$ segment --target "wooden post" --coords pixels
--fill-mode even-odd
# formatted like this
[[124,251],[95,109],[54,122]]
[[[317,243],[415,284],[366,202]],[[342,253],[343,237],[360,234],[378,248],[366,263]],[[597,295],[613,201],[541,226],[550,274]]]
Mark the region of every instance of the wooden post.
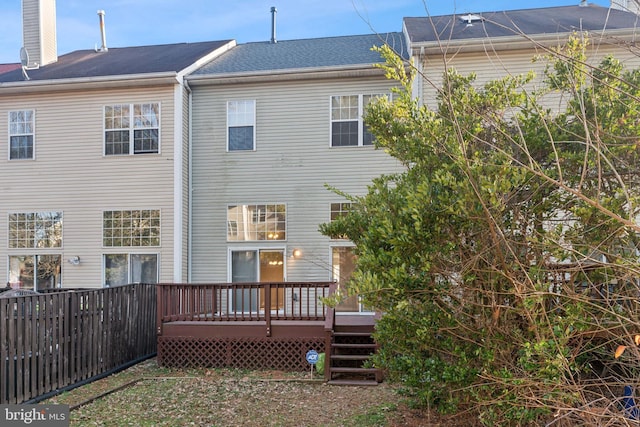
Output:
[[269,337],[271,336],[271,283],[264,283],[264,296],[265,300],[264,305],[265,314],[266,328],[266,336]]

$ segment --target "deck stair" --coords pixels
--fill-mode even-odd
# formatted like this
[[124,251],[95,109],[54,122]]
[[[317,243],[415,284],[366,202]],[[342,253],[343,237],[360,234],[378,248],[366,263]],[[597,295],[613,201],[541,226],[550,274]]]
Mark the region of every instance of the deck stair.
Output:
[[328,383],[334,385],[354,385],[359,386],[376,385],[382,381],[382,375],[381,370],[365,366],[378,347],[372,337],[373,326],[341,326],[334,329],[330,350],[328,355],[330,359],[329,366],[329,378]]

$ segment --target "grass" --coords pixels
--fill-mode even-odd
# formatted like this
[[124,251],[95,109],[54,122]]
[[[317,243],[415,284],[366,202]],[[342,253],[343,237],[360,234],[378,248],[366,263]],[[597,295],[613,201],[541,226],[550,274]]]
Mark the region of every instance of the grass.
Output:
[[[120,373],[52,398],[47,402],[79,406],[71,411],[71,426],[248,426],[308,427],[321,426],[333,427],[344,426],[390,426],[397,415],[400,399],[387,383],[371,387],[348,387],[328,386],[320,379],[309,380],[309,373],[288,373],[276,371],[249,371],[218,369],[171,370],[158,367],[154,361],[147,361]],[[96,396],[121,386],[125,387],[110,394],[91,400]]]

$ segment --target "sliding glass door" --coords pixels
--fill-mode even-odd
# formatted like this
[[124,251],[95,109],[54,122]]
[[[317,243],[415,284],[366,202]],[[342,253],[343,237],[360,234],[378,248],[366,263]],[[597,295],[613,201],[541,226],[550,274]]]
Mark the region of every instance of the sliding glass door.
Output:
[[[231,250],[231,283],[284,282],[284,249],[249,249],[247,250]],[[233,309],[238,312],[252,312],[265,309],[265,297],[263,288],[249,288],[236,289],[231,296]],[[281,287],[271,291],[270,297],[271,301],[270,310],[277,310],[283,307],[284,301],[284,291]]]

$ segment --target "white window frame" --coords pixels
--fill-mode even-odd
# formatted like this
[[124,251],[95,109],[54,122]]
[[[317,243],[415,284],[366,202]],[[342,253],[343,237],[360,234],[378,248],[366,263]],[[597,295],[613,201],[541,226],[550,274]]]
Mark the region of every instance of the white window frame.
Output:
[[[347,214],[349,211],[353,209],[354,203],[352,202],[343,201],[339,202],[331,202],[329,208],[329,221],[327,222],[332,222],[336,219]],[[330,240],[341,241],[349,241],[345,236],[330,236]],[[337,204],[340,204],[339,210],[334,210],[332,206]],[[342,208],[348,205],[347,210]],[[336,214],[336,218],[333,217],[334,213]]]
[[[257,103],[255,99],[240,99],[236,100],[228,100],[226,104],[226,152],[237,152],[256,151],[256,105]],[[235,127],[246,127],[251,125],[252,129],[252,149],[230,149],[230,128]],[[232,105],[242,105],[247,106],[251,103],[250,108],[245,108],[241,111],[232,109]]]
[[[160,102],[141,102],[139,103],[119,103],[107,104],[103,106],[103,117],[102,121],[103,129],[103,157],[142,155],[157,155],[161,154],[161,128],[162,114]],[[129,137],[128,143],[129,147],[128,153],[121,153],[115,154],[111,153],[107,154],[107,131],[128,131]],[[129,111],[128,117],[129,123],[127,127],[117,128],[107,128],[106,124],[107,116],[106,111],[108,107],[116,107],[118,106],[124,106],[128,107]],[[143,130],[153,130],[157,130],[157,151],[144,151],[136,152],[135,147],[135,131]],[[136,106],[143,106],[145,105],[157,105],[157,126],[144,126],[142,125],[136,126],[136,119],[135,112]]]
[[[332,242],[329,248],[329,256],[331,271],[331,280],[336,280],[335,276],[334,253],[334,249],[343,248],[355,249],[356,247],[353,243],[348,241],[342,242]],[[340,316],[345,315],[359,315],[370,316],[375,314],[375,312],[368,309],[364,306],[362,302],[360,297],[358,295],[357,299],[358,311],[340,311],[336,310],[335,314]]]
[[[132,283],[132,262],[131,257],[136,255],[155,256],[156,258],[156,282],[159,283],[160,279],[161,262],[160,254],[156,252],[139,252],[124,252],[102,253],[102,283],[103,287],[109,287],[113,285],[107,285],[106,276],[106,257],[109,256],[121,255],[125,255],[127,260],[127,284]],[[119,286],[118,284],[113,286]]]
[[[103,210],[101,219],[102,221],[102,248],[147,248],[162,247],[162,219],[163,215],[161,209],[150,209],[117,209]],[[139,245],[105,245],[105,239],[110,237],[105,237],[105,214],[108,212],[113,213],[118,212],[122,213],[127,212],[144,212],[142,211],[157,212],[158,214],[158,244],[156,245],[148,244],[150,245],[137,244]],[[137,229],[142,230],[146,230],[139,227]],[[151,237],[146,237],[146,239],[151,239]],[[153,219],[151,218],[143,218],[146,219]],[[121,229],[119,228],[113,228],[116,229]]]
[[[7,219],[7,247],[10,249],[54,249],[58,250],[64,247],[64,211],[50,210],[52,211],[30,211],[22,212],[16,211],[8,212]],[[12,226],[12,215],[33,215],[33,230],[29,229],[23,229],[23,231],[33,233],[33,240],[32,245],[26,246],[22,246],[18,244],[21,241],[29,242],[28,240],[12,239],[11,224]],[[47,243],[47,232],[39,239],[39,231],[44,229],[48,232],[48,228],[43,228],[43,225],[54,225],[59,223],[60,230],[60,244],[52,246],[48,245],[40,245],[39,242]],[[59,219],[56,223],[49,224],[51,214],[55,214]],[[11,244],[15,241],[16,245]]]
[[[7,159],[11,161],[16,160],[34,160],[36,156],[36,140],[35,136],[36,132],[36,113],[35,109],[21,109],[19,110],[12,110],[8,112],[8,126],[7,130],[8,134],[7,144],[8,150],[7,155]],[[28,157],[22,158],[21,157],[15,158],[11,158],[12,138],[17,137],[28,137],[31,136],[31,148],[32,154],[30,158]],[[18,114],[21,113],[30,113],[32,120],[23,122],[26,126],[30,124],[31,132],[12,132],[12,124],[15,123],[12,119],[12,115]]]
[[[329,101],[329,146],[332,148],[359,147],[364,147],[373,146],[373,144],[364,144],[365,126],[364,119],[363,119],[365,107],[366,106],[364,101],[365,97],[369,97],[369,103],[372,98],[379,97],[389,97],[389,95],[384,93],[373,93],[355,94],[331,95]],[[354,122],[357,121],[358,131],[358,143],[353,145],[334,145],[333,136],[333,124],[341,122]],[[341,98],[343,97],[357,97],[357,118],[340,118],[342,117],[334,118],[334,111],[338,111],[333,106],[333,102],[335,98]]]
[[[282,252],[283,256],[283,282],[287,281],[287,245],[270,245],[266,246],[254,245],[242,245],[240,246],[229,246],[227,249],[227,283],[232,283],[233,278],[232,263],[233,252],[256,252],[258,258],[256,268],[257,283],[261,282],[260,273],[260,253],[272,251],[275,252]],[[231,307],[231,312],[240,313],[256,313],[264,311],[260,307],[259,301],[256,299],[258,310],[256,311],[250,309],[245,311],[235,310],[235,297],[233,289],[229,289],[227,293],[227,297],[229,301],[228,307]],[[272,313],[279,312],[283,312],[283,308],[281,309],[271,310]]]
[[[258,203],[239,203],[226,205],[226,219],[227,228],[226,242],[285,242],[288,238],[288,207],[286,203],[274,202],[262,202]],[[257,230],[257,227],[268,227],[272,224],[266,216],[268,213],[267,206],[275,207],[280,206],[284,206],[284,213],[283,230],[277,230],[278,222],[275,223],[276,230]],[[234,239],[229,239],[229,232],[232,228],[230,223],[235,222],[235,231],[241,230],[244,235],[250,238]],[[229,209],[232,205],[242,210],[242,214],[234,217],[229,217]],[[284,232],[284,238],[274,237],[270,237],[270,231]],[[256,238],[261,234],[265,234],[265,239],[260,239]],[[260,207],[264,207],[264,212],[256,208]],[[251,238],[255,235],[256,239]]]
[[[41,261],[41,257],[46,256],[50,256],[59,257],[60,261],[59,265],[60,269],[55,283],[53,289],[58,288],[62,288],[63,260],[62,253],[58,252],[50,253],[47,252],[43,253],[36,253],[31,252],[27,253],[18,253],[8,254],[7,259],[7,281],[13,288],[16,284],[19,289],[29,289],[37,291],[40,284],[38,280],[38,267]],[[11,271],[12,266],[11,259],[18,257],[28,257],[32,258],[34,268],[33,275],[33,288],[26,288],[21,286],[21,282],[16,277],[12,276]],[[42,288],[39,289],[51,289],[53,288]]]

